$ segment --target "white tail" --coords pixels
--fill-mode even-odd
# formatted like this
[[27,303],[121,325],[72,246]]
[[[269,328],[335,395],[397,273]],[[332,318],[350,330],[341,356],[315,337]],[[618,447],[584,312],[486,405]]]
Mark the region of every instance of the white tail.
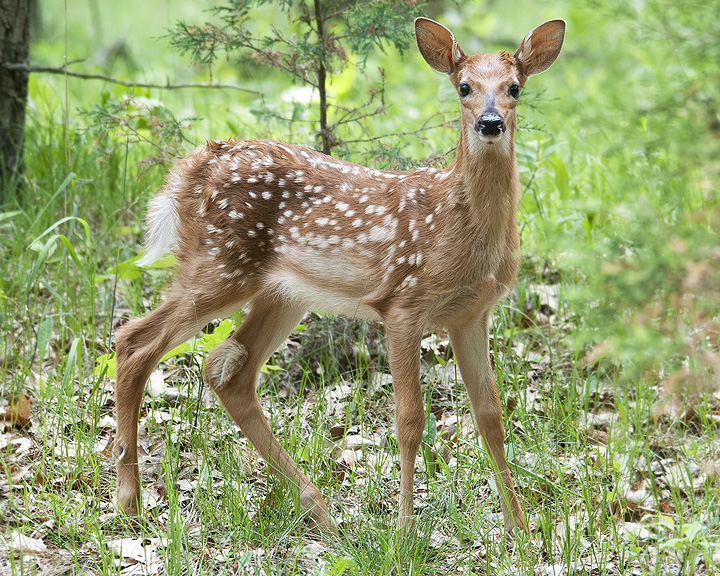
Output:
[[168,252],[175,251],[178,247],[177,238],[179,222],[176,191],[170,184],[166,184],[166,188],[151,200],[147,218],[147,224],[145,250],[144,256],[135,262],[139,266],[149,266]]
[[414,464],[425,422],[419,378],[419,350],[424,331],[436,327],[447,328],[472,406],[477,427],[491,455],[507,529],[527,529],[505,456],[502,411],[488,353],[488,329],[492,308],[513,283],[518,269],[519,243],[515,219],[519,189],[514,143],[518,97],[529,76],[546,70],[560,53],[566,24],[560,20],[549,21],[528,34],[515,53],[465,55],[449,29],[422,17],[415,23],[419,51],[432,67],[447,74],[458,91],[461,109],[461,133],[456,161],[449,169],[390,172],[355,165],[306,148],[263,140],[210,142],[178,163],[151,206],[144,265],[171,249],[178,258],[177,278],[165,302],[145,317],[134,320],[118,330],[116,400],[118,423],[116,442],[119,506],[134,515],[141,501],[137,457],[137,421],[144,385],[155,365],[166,351],[192,336],[212,318],[227,315],[249,302],[251,311],[235,333],[207,357],[203,374],[225,407],[275,473],[286,480],[304,515],[325,528],[333,524],[319,491],[288,456],[270,430],[255,392],[258,370],[310,309],[381,319],[385,325],[396,404],[396,427],[401,465],[399,528],[412,524]]

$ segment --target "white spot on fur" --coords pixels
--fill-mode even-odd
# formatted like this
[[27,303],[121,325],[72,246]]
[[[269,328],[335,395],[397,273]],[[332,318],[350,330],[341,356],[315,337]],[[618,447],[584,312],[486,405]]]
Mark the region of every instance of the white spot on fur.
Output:
[[372,241],[392,241],[395,237],[395,231],[394,227],[389,227],[377,225],[372,227],[369,231],[369,239]]
[[399,288],[401,289],[407,287],[413,287],[417,285],[417,281],[418,281],[417,277],[413,276],[407,276],[400,285]]

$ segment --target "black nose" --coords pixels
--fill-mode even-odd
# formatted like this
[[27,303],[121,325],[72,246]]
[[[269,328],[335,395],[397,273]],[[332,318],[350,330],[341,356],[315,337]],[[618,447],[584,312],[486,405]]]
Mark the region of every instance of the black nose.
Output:
[[503,119],[497,114],[493,112],[482,114],[482,116],[477,120],[475,127],[476,131],[485,136],[496,136],[502,133],[505,128]]

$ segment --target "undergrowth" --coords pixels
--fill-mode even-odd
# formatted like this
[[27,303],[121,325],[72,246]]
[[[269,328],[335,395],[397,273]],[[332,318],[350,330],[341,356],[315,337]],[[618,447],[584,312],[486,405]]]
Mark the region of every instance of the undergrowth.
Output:
[[[258,390],[273,428],[291,455],[318,484],[340,526],[336,538],[314,538],[295,516],[292,501],[201,381],[202,359],[243,317],[215,321],[164,360],[151,377],[141,411],[140,433],[146,514],[138,523],[117,516],[114,505],[112,352],[115,327],[157,305],[169,278],[170,261],[143,272],[133,265],[141,243],[145,203],[161,183],[169,163],[205,137],[269,135],[295,142],[313,142],[312,121],[289,82],[256,79],[265,95],[186,94],[72,84],[65,104],[62,84],[33,75],[26,138],[26,179],[0,214],[0,368],[0,573],[490,574],[717,574],[720,566],[718,336],[720,234],[718,184],[717,72],[695,53],[700,38],[711,38],[718,21],[683,1],[674,19],[675,4],[656,0],[637,11],[621,3],[558,3],[547,16],[564,16],[570,24],[566,52],[521,109],[518,155],[524,192],[519,217],[525,261],[516,288],[495,312],[491,352],[505,413],[507,452],[531,526],[531,536],[505,539],[487,453],[475,435],[467,399],[445,335],[429,335],[423,342],[423,390],[427,415],[424,443],[417,460],[417,531],[413,539],[395,533],[399,475],[393,427],[392,388],[380,325],[311,314],[268,363]],[[416,59],[389,51],[369,58],[366,72],[346,72],[340,83],[368,82],[373,65],[393,70],[383,88],[395,97],[389,113],[365,127],[370,140],[338,151],[355,161],[399,169],[422,162],[441,165],[453,155],[455,101],[451,90]],[[520,33],[541,22],[548,7],[527,6],[527,13],[495,5],[445,6],[438,16],[472,47],[473,38]],[[49,38],[36,43],[35,57],[63,54]],[[175,70],[155,44],[146,48],[158,68]],[[375,140],[384,134],[419,125],[445,127]],[[343,107],[360,103],[338,87]],[[92,44],[77,30],[84,51]],[[230,74],[228,63],[214,73]],[[142,38],[162,33],[152,27]]]

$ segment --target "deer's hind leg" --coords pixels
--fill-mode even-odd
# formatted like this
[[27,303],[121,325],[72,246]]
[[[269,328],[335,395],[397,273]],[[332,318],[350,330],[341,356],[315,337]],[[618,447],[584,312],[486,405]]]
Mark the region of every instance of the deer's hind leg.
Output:
[[133,516],[137,514],[142,501],[137,456],[137,432],[139,411],[146,382],[162,356],[176,346],[189,339],[215,317],[221,316],[241,306],[243,299],[239,293],[233,299],[217,299],[210,290],[204,294],[180,289],[178,283],[165,302],[145,316],[131,321],[118,330],[116,340],[117,374],[115,388],[115,397],[117,421],[117,432],[113,450],[117,464],[117,503],[122,511]]
[[322,528],[330,528],[333,524],[326,504],[318,490],[282,447],[272,432],[263,411],[256,392],[256,384],[259,370],[268,358],[297,326],[306,311],[301,304],[271,295],[260,294],[252,301],[250,311],[240,327],[227,341],[213,351],[207,358],[204,369],[204,377],[216,393],[225,408],[268,465],[274,475],[286,481],[303,517],[307,518]]

